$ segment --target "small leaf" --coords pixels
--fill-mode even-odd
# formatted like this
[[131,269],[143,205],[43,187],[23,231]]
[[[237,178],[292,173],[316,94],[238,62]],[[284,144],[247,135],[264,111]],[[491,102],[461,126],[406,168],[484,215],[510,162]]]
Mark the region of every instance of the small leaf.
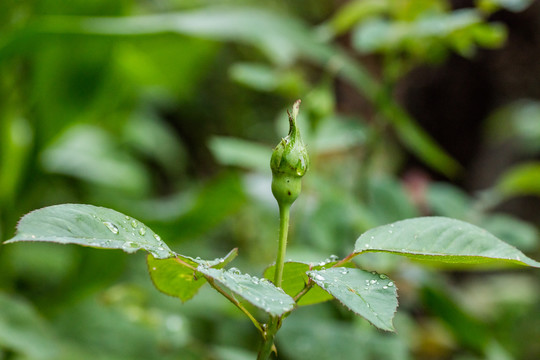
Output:
[[514,166],[505,172],[498,181],[495,188],[506,197],[525,195],[533,195],[540,196],[540,162],[532,162],[530,163],[526,163]]
[[341,302],[345,306],[357,314],[365,318],[375,326],[386,331],[394,331],[394,327],[392,321],[398,305],[396,287],[392,281],[385,275],[373,273],[358,269],[338,268],[332,268],[327,270],[313,271],[308,272],[308,276],[326,291]]
[[[330,267],[336,264],[336,262],[328,262],[321,265],[317,265],[301,262],[294,262],[285,262],[284,266],[282,282],[281,288],[285,291],[285,293],[292,297],[296,296],[306,285],[309,279],[306,273],[311,270],[320,270],[326,267]],[[332,296],[316,285],[298,300],[298,306],[309,305],[331,300]],[[271,265],[264,271],[264,277],[268,279],[273,279],[275,272],[275,265]]]
[[267,163],[272,154],[272,150],[268,147],[252,142],[236,138],[217,136],[210,138],[209,147],[217,161],[223,165],[238,166],[263,173],[269,173],[269,168]]
[[206,282],[205,277],[196,277],[193,268],[197,268],[200,265],[221,269],[238,255],[237,249],[234,249],[224,257],[210,261],[202,260],[180,255],[175,258],[163,259],[155,259],[150,253],[147,258],[148,271],[155,287],[160,291],[168,295],[180,298],[184,302],[192,298]]
[[360,236],[355,245],[355,253],[374,252],[387,252],[422,260],[434,260],[452,263],[485,263],[499,261],[535,267],[540,267],[540,263],[527,257],[516,248],[502,241],[485,230],[465,222],[443,217],[422,217],[397,222],[372,229]]
[[241,274],[238,270],[232,269],[228,270],[209,268],[210,267],[199,266],[197,271],[212,279],[225,287],[235,294],[241,297],[253,305],[274,316],[280,316],[294,308],[295,304],[294,300],[281,289],[277,287],[269,281],[265,279],[259,279],[248,274]]
[[73,244],[108,249],[121,249],[128,253],[133,253],[141,249],[146,250],[156,258],[163,259],[172,257],[176,254],[149,228],[137,220],[116,211],[106,208],[80,204],[63,204],[48,207],[33,211],[23,217],[18,223],[16,236],[4,243],[11,243],[21,241],[35,241],[52,242],[64,244]]

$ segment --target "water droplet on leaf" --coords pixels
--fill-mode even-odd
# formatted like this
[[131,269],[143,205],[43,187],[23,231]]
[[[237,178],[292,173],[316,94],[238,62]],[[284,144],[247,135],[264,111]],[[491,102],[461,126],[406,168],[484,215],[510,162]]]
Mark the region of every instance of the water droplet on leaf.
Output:
[[109,222],[107,221],[102,223],[114,234],[118,234],[119,232],[119,230],[116,225],[111,222]]
[[229,271],[234,274],[236,275],[240,275],[241,273],[242,272],[238,269],[234,267],[232,267]]

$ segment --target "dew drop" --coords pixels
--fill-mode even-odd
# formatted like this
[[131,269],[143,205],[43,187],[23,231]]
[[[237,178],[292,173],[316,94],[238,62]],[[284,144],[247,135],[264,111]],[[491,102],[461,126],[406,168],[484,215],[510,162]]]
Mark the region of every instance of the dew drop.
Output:
[[391,230],[388,231],[390,234],[394,232]]
[[141,236],[144,236],[146,233],[146,229],[142,227],[138,229],[138,231]]
[[326,279],[322,276],[318,274],[317,274],[314,276],[316,280],[323,281]]
[[341,270],[340,268],[340,273],[343,274],[344,274],[344,275],[349,273],[349,270],[346,268],[342,268]]
[[378,281],[375,280],[370,280],[370,284],[374,284]]
[[161,241],[161,239],[159,235],[155,234],[153,234],[153,236],[157,241]]
[[336,255],[333,254],[329,256],[329,262],[333,262],[338,260],[339,257]]
[[156,267],[154,267],[151,269],[155,271],[156,269]]
[[393,282],[389,282],[387,285],[387,286],[391,287],[395,284]]
[[131,221],[131,225],[133,228],[137,228],[138,224],[139,223],[135,220],[133,220]]
[[383,289],[388,289],[388,286],[383,286]]
[[126,215],[125,218],[126,220],[130,220],[131,218],[130,217]]
[[370,245],[366,243],[364,246],[366,247],[364,248],[369,248],[370,246]]
[[119,232],[119,230],[116,225],[111,222],[109,222],[107,221],[102,223],[114,234],[118,234]]
[[131,241],[128,241],[124,243],[122,247],[124,249],[133,249],[138,248],[138,245],[135,243]]
[[229,271],[234,274],[236,275],[240,275],[241,274],[240,270],[234,267],[232,267]]
[[381,274],[379,275],[380,279],[388,279],[388,276],[384,275],[385,274]]

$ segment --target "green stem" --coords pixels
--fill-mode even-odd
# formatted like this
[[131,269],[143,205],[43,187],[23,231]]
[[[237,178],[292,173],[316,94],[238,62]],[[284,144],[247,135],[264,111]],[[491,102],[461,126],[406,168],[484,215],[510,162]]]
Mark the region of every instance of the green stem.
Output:
[[205,276],[205,277],[208,282],[212,287],[226,298],[249,318],[262,335],[266,334],[260,324],[248,310],[235,298],[219,287],[211,277]]
[[[283,271],[286,251],[290,212],[290,204],[280,204],[279,207],[280,219],[279,236],[278,251],[276,260],[274,282],[277,287],[281,287],[283,275]],[[263,341],[258,355],[257,360],[266,360],[270,358],[272,351],[275,351],[274,340],[275,336],[281,325],[281,318],[272,316],[270,320],[267,328],[263,335]]]
[[283,275],[284,261],[286,252],[288,231],[290,211],[290,204],[279,205],[280,221],[279,240],[277,257],[276,260],[276,268],[275,272],[274,283],[277,287],[281,287],[282,279]]
[[[228,293],[215,283],[214,279],[210,277],[203,274],[203,275],[207,281],[212,287],[226,298],[249,318],[262,335],[264,336],[265,333],[261,325],[254,317],[238,300]],[[187,267],[195,272],[198,270],[193,266],[177,257],[176,256],[175,261],[182,265]]]
[[263,336],[263,342],[261,346],[260,350],[258,354],[257,360],[268,360],[273,350],[275,352],[274,341],[275,335],[278,329],[279,319],[275,317],[271,317],[271,320],[267,330]]

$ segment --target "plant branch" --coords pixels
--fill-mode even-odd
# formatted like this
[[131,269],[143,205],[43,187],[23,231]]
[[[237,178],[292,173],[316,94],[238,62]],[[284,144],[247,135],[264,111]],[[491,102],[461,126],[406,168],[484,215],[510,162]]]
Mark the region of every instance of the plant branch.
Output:
[[[203,274],[205,278],[212,287],[226,298],[234,305],[238,308],[248,317],[263,336],[264,336],[264,331],[261,325],[254,317],[239,301],[216,284],[213,278],[210,277]],[[197,270],[196,268],[177,257],[176,256],[175,260],[182,265],[187,267],[196,272]]]
[[341,260],[331,267],[339,267],[343,265],[348,262],[357,255],[359,254],[357,253],[353,252],[351,253]]
[[247,309],[233,296],[228,293],[216,284],[213,278],[205,275],[204,276],[210,285],[217,291],[230,301],[234,305],[238,308],[248,317],[263,336],[264,336],[265,332],[261,325]]
[[314,283],[310,278],[308,281],[308,282],[302,290],[293,298],[296,303],[313,287]]

